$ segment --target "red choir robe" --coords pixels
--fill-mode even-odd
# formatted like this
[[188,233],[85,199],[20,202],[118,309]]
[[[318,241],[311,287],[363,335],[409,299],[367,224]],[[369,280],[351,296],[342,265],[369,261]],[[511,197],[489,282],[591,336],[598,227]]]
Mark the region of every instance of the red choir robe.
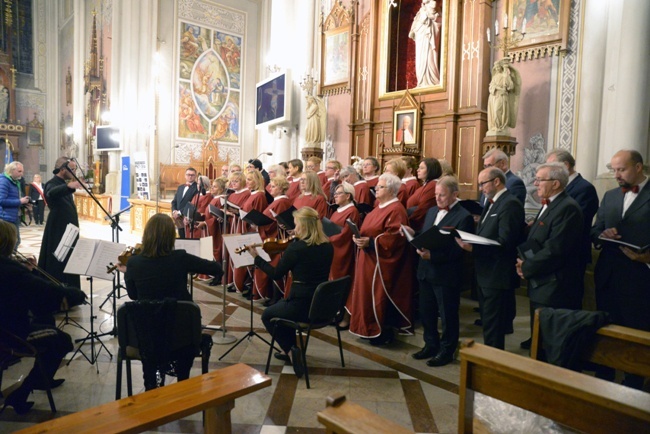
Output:
[[[400,202],[406,208],[408,197],[406,188],[404,184],[401,184],[398,192],[397,197]],[[379,201],[376,199],[375,198],[374,207],[377,208],[379,204]]]
[[313,195],[310,193],[303,193],[293,201],[293,206],[297,209],[307,206],[312,208],[317,211],[320,219],[327,216],[328,206],[327,202],[323,195]]
[[[242,211],[249,212],[253,209],[262,212],[266,209],[268,205],[266,197],[263,190],[255,190],[257,191],[252,191],[248,198],[241,207]],[[242,268],[234,269],[234,279],[235,287],[238,291],[242,291],[247,278],[247,276],[253,277],[252,268]],[[253,232],[253,230],[250,225],[242,220],[241,223],[241,233]]]
[[368,187],[371,188],[375,188],[378,182],[380,176],[376,175],[368,178],[363,179],[368,183]]
[[327,174],[326,176],[325,171],[319,171],[318,173],[317,171],[317,176],[318,176],[322,186],[328,181]]
[[402,183],[405,185],[407,197],[407,201],[421,186],[420,182],[419,181],[416,177],[410,177],[406,178],[402,178]]
[[[248,188],[244,188],[229,195],[228,198],[228,202],[235,204],[241,208],[248,199],[251,193]],[[233,216],[229,216],[230,222],[228,229],[228,234],[242,234],[242,222],[239,218],[238,214]],[[232,262],[228,257],[228,266],[226,271],[227,277],[227,283],[233,283],[234,275],[234,267]],[[222,253],[227,256],[229,252],[225,251]]]
[[[222,244],[223,240],[222,235],[222,229],[223,221],[218,219],[213,215],[209,213],[209,210],[206,210],[206,222],[208,235],[213,237],[213,254],[216,261],[220,263],[222,262]],[[216,196],[211,200],[210,204],[220,209],[224,209],[221,203],[221,199],[225,196]]]
[[[262,298],[270,298],[273,294],[270,287],[271,281],[270,277],[266,273],[255,267],[254,274],[254,286],[256,294]],[[280,214],[288,209],[292,206],[291,202],[286,195],[282,195],[275,198],[273,202],[264,210],[263,214],[275,220],[273,213]],[[274,238],[279,240],[287,238],[284,231],[278,228],[278,224],[274,221],[272,224],[265,226],[259,228],[260,234],[263,240]],[[270,264],[275,268],[278,264],[282,254],[272,254]],[[281,291],[284,291],[284,282],[279,280],[276,284]]]
[[409,224],[415,231],[419,231],[422,227],[427,211],[436,205],[435,189],[436,181],[429,181],[415,192],[412,196],[410,196],[407,202],[407,210],[409,210]]
[[364,180],[357,181],[353,185],[355,190],[355,194],[354,198],[357,203],[365,203],[372,206],[374,202],[375,198],[370,191],[368,183]]
[[290,180],[288,178],[288,180],[290,184],[286,194],[291,202],[293,202],[300,194],[301,193],[300,188],[300,177]]
[[[196,209],[199,214],[205,219],[207,213],[207,209],[208,205],[212,200],[213,198],[212,194],[208,192],[207,194],[198,196],[198,204],[196,204]],[[186,238],[192,238],[196,239],[199,238],[209,236],[207,229],[195,228],[191,232],[189,225],[185,225]],[[196,220],[195,223],[197,223],[201,220]]]
[[347,205],[334,211],[330,219],[334,223],[343,227],[342,233],[329,237],[330,242],[334,248],[333,265],[328,279],[333,280],[349,275],[354,281],[355,253],[355,245],[352,240],[352,232],[346,222],[347,218],[351,220],[359,226],[359,213],[353,203]]
[[[371,245],[365,249],[358,249],[353,288],[346,308],[351,315],[350,332],[361,337],[372,338],[380,335],[384,327],[393,326],[408,332],[412,327],[412,288],[410,284],[414,270],[407,258],[406,251],[408,244],[401,231],[401,226],[408,223],[406,211],[397,198],[371,211],[366,217],[360,231],[362,237],[370,237]],[[385,323],[389,314],[392,324]]]

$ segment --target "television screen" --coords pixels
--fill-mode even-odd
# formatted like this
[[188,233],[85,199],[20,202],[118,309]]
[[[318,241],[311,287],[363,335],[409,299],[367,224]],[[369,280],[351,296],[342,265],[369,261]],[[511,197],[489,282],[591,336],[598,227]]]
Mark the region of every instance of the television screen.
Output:
[[288,71],[275,75],[261,82],[256,85],[256,127],[260,127],[290,121],[291,104],[291,80]]
[[113,151],[122,149],[120,141],[120,131],[118,127],[112,126],[96,126],[96,151]]

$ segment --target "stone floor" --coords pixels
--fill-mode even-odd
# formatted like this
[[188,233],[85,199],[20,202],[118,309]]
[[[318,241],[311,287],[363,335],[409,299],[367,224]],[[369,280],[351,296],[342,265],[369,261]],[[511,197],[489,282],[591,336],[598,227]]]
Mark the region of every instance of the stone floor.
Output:
[[[294,433],[325,433],[324,428],[317,422],[316,413],[324,408],[327,396],[342,393],[355,402],[419,433],[457,433],[459,362],[438,368],[428,368],[424,361],[416,361],[409,356],[422,345],[422,328],[417,326],[414,336],[400,336],[390,346],[374,347],[347,332],[343,332],[345,367],[341,367],[336,340],[336,331],[332,328],[314,332],[307,355],[312,389],[307,389],[304,381],[296,378],[291,367],[272,358],[270,374],[274,383],[270,387],[238,400],[232,414],[234,432],[271,434]],[[36,405],[27,415],[18,416],[9,408],[0,415],[0,433],[9,432],[110,401],[115,398],[117,339],[108,333],[95,342],[96,362],[92,366],[86,358],[93,359],[91,343],[83,344],[78,353],[70,353],[56,376],[67,380],[65,384],[52,392],[59,412],[51,415],[45,392],[35,392],[30,398]],[[250,302],[235,294],[226,294],[226,331],[209,331],[217,342],[212,349],[209,369],[215,369],[239,362],[243,362],[263,371],[269,348],[259,337],[245,339],[220,361],[220,357],[235,344],[218,344],[224,336],[240,339],[250,330]],[[101,334],[113,331],[112,299],[106,299],[112,288],[112,282],[95,279],[93,283],[93,329]],[[201,308],[204,325],[222,324],[223,300],[221,289],[194,282],[193,298]],[[527,298],[518,296],[518,315],[515,321],[515,333],[506,337],[506,350],[522,354],[518,343],[529,336]],[[461,338],[482,341],[480,328],[472,324],[478,315],[472,310],[478,303],[463,296],[461,303]],[[75,338],[84,338],[90,328],[90,305],[85,305],[71,310],[70,317],[87,330],[64,324],[63,329]],[[44,227],[29,226],[21,230],[21,252],[38,254]],[[199,414],[189,418],[162,426],[155,432],[173,432],[186,433],[202,431]],[[83,221],[80,234],[85,238],[111,240],[111,227]],[[13,366],[3,374],[3,389],[15,382],[30,369],[32,363],[25,361]],[[253,327],[262,337],[269,338],[259,319],[264,307],[256,301],[253,307]],[[139,235],[130,233],[126,215],[119,241],[131,245],[141,240]],[[143,391],[140,365],[136,362],[133,369],[134,394]],[[128,300],[122,288],[117,306]],[[198,358],[191,375],[201,373]],[[83,288],[90,296],[90,284],[83,280]],[[123,385],[123,397],[127,388]]]

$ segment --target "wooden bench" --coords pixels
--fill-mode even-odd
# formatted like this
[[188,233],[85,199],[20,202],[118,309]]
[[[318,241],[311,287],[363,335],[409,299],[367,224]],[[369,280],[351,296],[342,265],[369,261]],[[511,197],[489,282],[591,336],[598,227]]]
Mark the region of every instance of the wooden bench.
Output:
[[185,184],[185,173],[189,165],[178,165],[170,164],[166,165],[160,162],[160,191],[162,198],[166,198],[166,193],[170,192],[174,195],[179,185]]
[[260,372],[247,365],[241,363],[163,387],[88,409],[24,429],[19,433],[94,433],[139,433],[201,411],[205,411],[204,426],[206,433],[231,433],[231,423],[230,412],[234,407],[235,399],[271,385],[271,379]]
[[327,408],[317,414],[318,421],[326,427],[327,434],[413,434],[414,432],[383,417],[378,415],[359,405],[347,401],[345,395],[339,395],[327,398]]
[[573,429],[591,433],[606,433],[621,432],[632,433],[647,432],[650,422],[650,394],[528,358],[469,341],[464,344],[460,351],[461,366],[459,416],[458,433],[474,433],[474,393],[478,392],[545,417]]
[[[650,332],[643,331],[617,325],[609,325],[599,328],[591,343],[581,355],[583,361],[594,363],[644,377],[650,378]],[[541,340],[539,320],[539,310],[536,310],[534,317],[533,334],[531,346],[531,358],[538,359],[541,346]]]

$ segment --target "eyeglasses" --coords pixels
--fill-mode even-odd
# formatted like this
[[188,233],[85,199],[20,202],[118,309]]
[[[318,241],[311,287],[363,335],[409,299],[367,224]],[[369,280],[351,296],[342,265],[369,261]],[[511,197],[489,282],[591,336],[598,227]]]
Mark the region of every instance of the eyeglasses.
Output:
[[480,188],[484,187],[482,186],[488,183],[492,182],[497,178],[492,178],[492,179],[484,181],[485,182],[479,182],[478,184],[479,188]]
[[350,194],[351,193],[347,193],[342,191],[340,192],[336,192],[335,191],[334,196],[338,196],[346,194]]
[[306,182],[306,178],[300,178],[300,180],[298,181],[302,182]]
[[328,166],[326,166],[326,169],[329,170],[336,170],[336,167]]
[[533,181],[534,183],[538,183],[546,181],[553,181],[556,179],[546,179],[534,178]]
[[378,185],[377,184],[376,189],[383,189],[388,188],[387,186],[383,185]]

